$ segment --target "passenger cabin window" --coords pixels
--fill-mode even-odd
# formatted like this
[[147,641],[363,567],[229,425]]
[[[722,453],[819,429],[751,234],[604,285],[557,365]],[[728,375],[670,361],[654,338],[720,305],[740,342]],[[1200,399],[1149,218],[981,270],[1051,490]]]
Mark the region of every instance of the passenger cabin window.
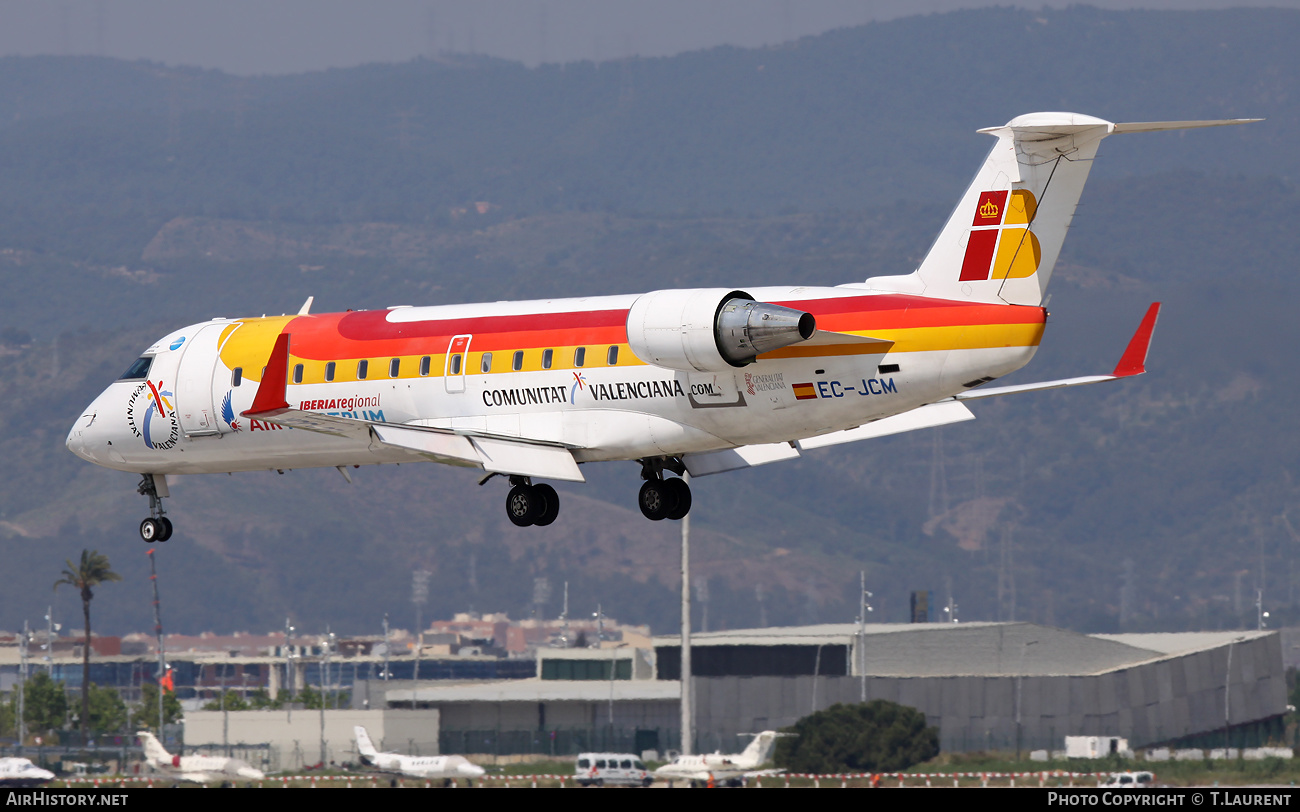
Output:
[[294,366],[293,375],[293,380],[295,384],[301,384],[303,380],[303,374],[304,368],[303,364],[298,364]]
[[631,761],[627,759],[621,760],[620,767],[623,769],[631,769],[632,767]]
[[552,365],[553,355],[553,350],[548,348],[549,349],[544,350],[542,358],[542,365],[543,369],[550,369]]
[[331,361],[326,364],[325,373],[325,381],[331,382],[335,379],[336,362]]
[[590,768],[590,759],[583,758],[578,760],[578,767],[584,769]]
[[618,346],[614,345],[608,348],[607,355],[607,366],[614,366],[617,364],[618,356]]
[[450,375],[457,375],[461,374],[462,362],[462,355],[458,353],[452,356],[450,367]]
[[605,759],[601,759],[596,761],[596,767],[599,769],[603,769],[607,767],[607,763]]
[[513,371],[521,371],[523,364],[524,354],[522,350],[520,351],[516,351],[513,356],[512,367]]
[[143,379],[147,378],[153,359],[151,356],[145,356],[138,359],[121,375],[120,380],[126,380]]
[[579,347],[575,349],[574,360],[574,367],[580,367],[584,366],[585,360],[585,347]]
[[236,367],[232,372],[232,387],[240,387],[242,380],[242,367]]
[[394,358],[390,359],[389,370],[389,374],[390,378],[396,378],[399,376],[400,364],[400,359]]
[[431,364],[431,356],[422,356],[420,363],[419,372],[420,376],[427,376],[430,374]]
[[492,358],[492,353],[489,352],[482,355],[481,364],[481,372],[485,374],[491,372]]
[[357,368],[357,378],[360,380],[366,379],[368,372],[368,360],[359,360]]

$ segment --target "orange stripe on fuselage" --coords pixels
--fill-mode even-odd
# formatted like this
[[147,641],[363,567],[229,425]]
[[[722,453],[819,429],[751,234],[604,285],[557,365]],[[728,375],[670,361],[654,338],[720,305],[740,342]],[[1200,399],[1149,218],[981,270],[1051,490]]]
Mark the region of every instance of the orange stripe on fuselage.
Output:
[[[389,323],[387,310],[299,316],[288,321],[283,330],[293,335],[293,356],[318,361],[407,356],[444,353],[453,335],[473,336],[470,349],[476,353],[556,347],[626,345],[626,310],[586,311]],[[1040,330],[1015,329],[1006,334],[1011,344],[1036,344],[1046,312],[1040,307],[958,302],[905,295],[887,294],[775,302],[814,314],[819,330],[895,339],[882,333],[903,330],[918,338],[925,335],[927,328],[947,328],[931,333],[924,349],[941,349],[964,327],[988,328],[1040,326]],[[788,356],[810,357],[881,352],[881,348],[857,345],[852,351],[836,345],[798,348],[799,352],[765,354],[764,358]],[[900,340],[897,350],[906,351],[913,342]],[[967,342],[957,341],[952,348],[967,346]]]

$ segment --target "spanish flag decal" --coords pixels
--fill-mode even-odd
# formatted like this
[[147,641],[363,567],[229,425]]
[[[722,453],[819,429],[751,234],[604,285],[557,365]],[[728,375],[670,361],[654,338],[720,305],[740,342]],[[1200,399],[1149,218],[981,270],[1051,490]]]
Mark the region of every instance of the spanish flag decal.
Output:
[[793,384],[792,388],[797,400],[814,399],[818,398],[813,383],[800,383],[798,384]]

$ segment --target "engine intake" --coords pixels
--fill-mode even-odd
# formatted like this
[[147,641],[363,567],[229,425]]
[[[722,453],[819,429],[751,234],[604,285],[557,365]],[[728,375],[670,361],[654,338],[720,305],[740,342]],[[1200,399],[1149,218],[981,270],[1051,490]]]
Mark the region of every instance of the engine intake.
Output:
[[631,349],[642,361],[659,366],[687,371],[723,371],[753,363],[757,355],[811,339],[816,331],[815,317],[808,313],[777,305],[759,302],[743,291],[720,289],[675,289],[650,292],[639,297],[630,309],[627,322],[627,333]]

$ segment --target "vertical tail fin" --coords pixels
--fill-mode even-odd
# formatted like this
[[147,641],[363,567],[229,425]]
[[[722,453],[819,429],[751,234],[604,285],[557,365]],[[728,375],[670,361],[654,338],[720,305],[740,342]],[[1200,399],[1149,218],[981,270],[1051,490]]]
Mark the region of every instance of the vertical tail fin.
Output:
[[769,757],[777,735],[775,731],[769,730],[758,733],[742,753],[739,761],[747,768],[757,767],[766,761]]
[[364,726],[354,726],[354,732],[358,753],[366,759],[372,760],[379,754],[370,739]]
[[149,762],[162,763],[171,763],[172,757],[158,740],[151,732],[145,731],[141,731],[136,734],[141,740],[146,758]]
[[1041,303],[1101,140],[1109,135],[1245,123],[1252,120],[1165,122],[1118,124],[1081,114],[1044,112],[1020,116],[1003,126],[979,130],[997,137],[997,142],[918,269],[911,275],[868,279],[866,287],[916,293],[938,298],[1037,306]]

